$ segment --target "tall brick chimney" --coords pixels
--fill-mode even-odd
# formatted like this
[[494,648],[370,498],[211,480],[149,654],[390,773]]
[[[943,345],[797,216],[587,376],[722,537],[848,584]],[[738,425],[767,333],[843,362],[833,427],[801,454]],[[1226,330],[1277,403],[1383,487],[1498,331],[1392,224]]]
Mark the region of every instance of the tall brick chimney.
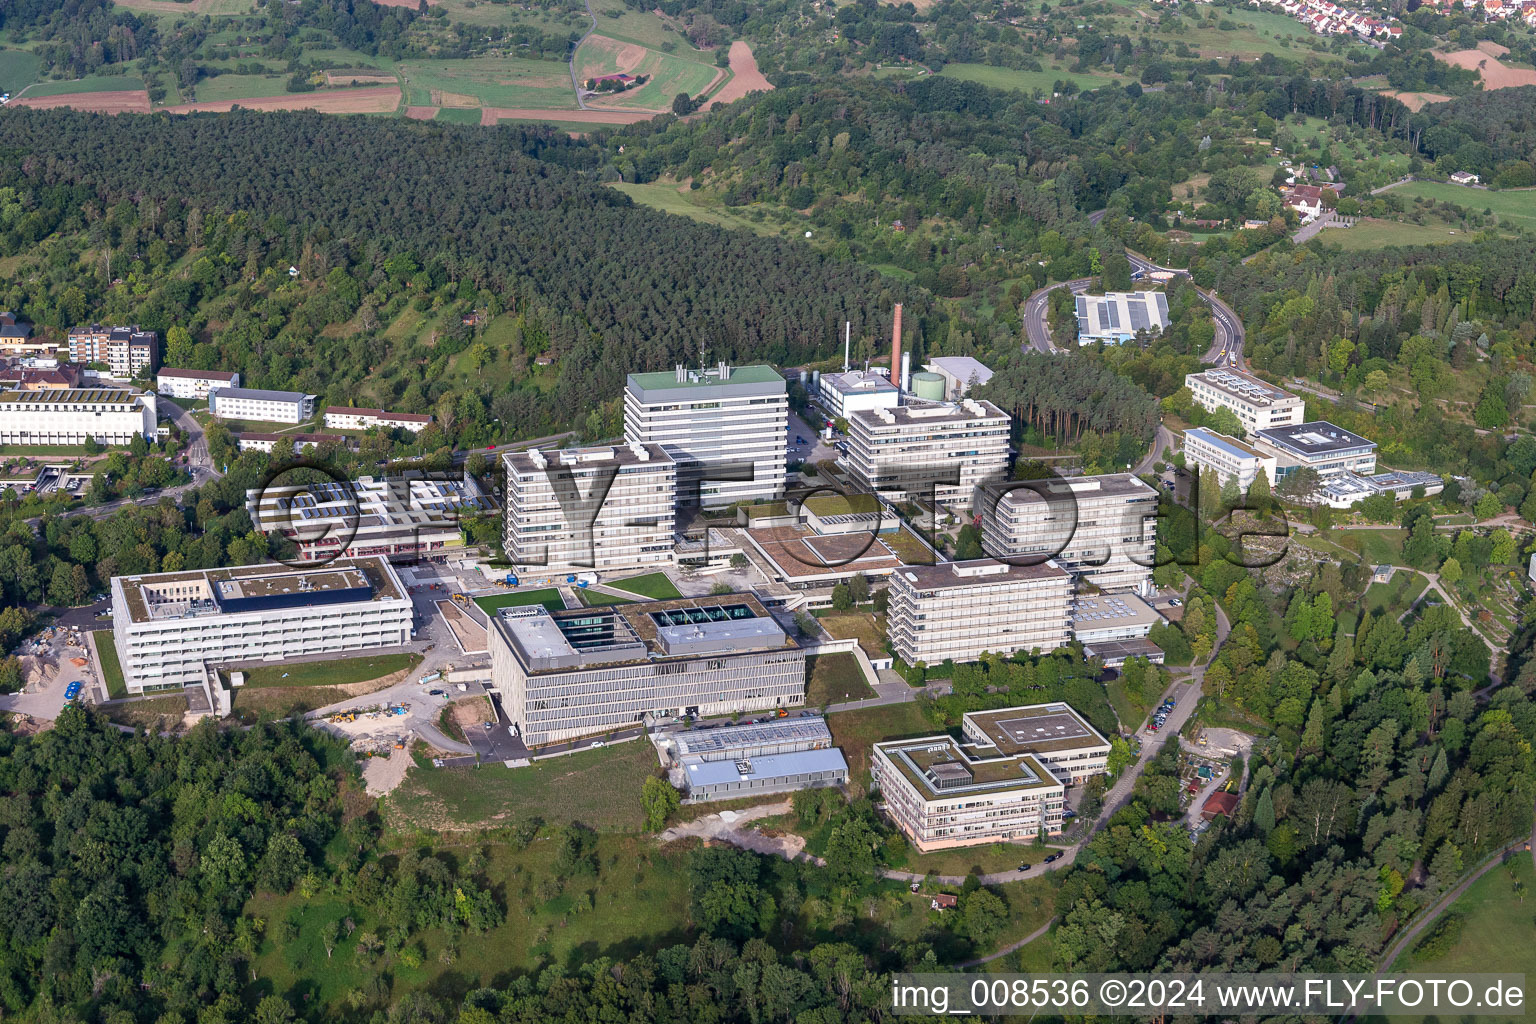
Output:
[[901,384],[900,366],[902,325],[902,304],[896,303],[894,309],[894,318],[890,370],[890,378],[892,383],[899,388]]

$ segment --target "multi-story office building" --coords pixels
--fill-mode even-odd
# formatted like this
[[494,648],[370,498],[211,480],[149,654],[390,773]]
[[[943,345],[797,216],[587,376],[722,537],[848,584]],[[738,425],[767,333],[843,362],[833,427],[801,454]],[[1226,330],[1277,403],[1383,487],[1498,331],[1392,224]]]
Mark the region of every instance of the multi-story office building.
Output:
[[1302,468],[1314,469],[1323,480],[1348,473],[1367,475],[1375,473],[1377,445],[1368,439],[1325,421],[1315,421],[1290,426],[1261,430],[1256,433],[1254,447],[1259,453],[1273,458],[1275,463],[1274,477],[1277,481]]
[[209,411],[216,416],[226,419],[300,424],[313,416],[316,396],[297,392],[229,387],[213,391],[209,397]]
[[127,379],[147,370],[153,370],[159,358],[158,335],[152,331],[143,331],[137,326],[105,326],[97,324],[72,328],[67,336],[70,361],[82,364],[96,363],[107,365],[109,373],[115,377]]
[[259,660],[277,661],[298,656],[402,645],[411,639],[412,605],[405,586],[386,560],[369,558],[339,561],[321,569],[291,569],[271,564],[219,569],[113,577],[111,584],[113,636],[128,691],[134,692],[204,683],[209,665]]
[[1230,409],[1237,417],[1247,434],[1252,435],[1258,430],[1302,423],[1305,414],[1304,402],[1300,397],[1268,384],[1256,377],[1237,369],[1219,368],[1186,375],[1185,383],[1197,404],[1212,412],[1222,408]]
[[388,412],[382,409],[329,406],[324,410],[324,426],[330,429],[349,429],[364,430],[374,427],[381,427],[387,429],[398,428],[413,433],[418,433],[433,421],[432,415]]
[[156,438],[157,422],[156,396],[152,393],[134,394],[124,389],[101,388],[0,392],[0,444],[31,445],[80,445],[91,439],[106,445],[127,445],[137,435],[152,441]]
[[835,373],[825,373],[820,376],[818,386],[818,402],[829,417],[847,419],[853,412],[895,407],[900,403],[901,391],[890,379],[889,372],[859,369]]
[[971,506],[977,488],[1006,478],[1009,460],[1009,416],[989,401],[966,399],[958,403],[924,403],[855,412],[851,417],[846,464],[856,482],[869,492],[881,492],[888,500],[925,499],[948,505]]
[[1057,478],[995,485],[983,491],[983,548],[989,556],[999,559],[1041,561],[1052,558],[1079,579],[1108,591],[1144,590],[1150,583],[1155,547],[1158,494],[1154,488],[1131,473]]
[[677,494],[677,465],[661,444],[634,444],[545,451],[510,452],[501,455],[506,477],[504,547],[508,559],[517,567],[584,568],[604,570],[663,564],[672,560]]
[[634,444],[661,444],[677,464],[678,496],[682,504],[726,505],[738,502],[774,501],[783,498],[786,480],[788,401],[786,380],[767,365],[736,367],[721,363],[708,370],[691,370],[679,365],[673,372],[629,374],[627,382],[624,419],[625,439]]
[[239,373],[223,371],[170,368],[163,368],[156,374],[156,387],[161,394],[170,398],[190,400],[203,400],[208,398],[211,392],[226,388],[238,388],[240,384]]
[[897,654],[909,665],[923,662],[932,666],[946,661],[975,662],[983,652],[1006,655],[1019,651],[1050,651],[1070,641],[1069,623],[1072,577],[1052,561],[1036,565],[1013,565],[988,558],[927,566],[907,565],[890,576],[889,633]]
[[1118,344],[1135,339],[1139,332],[1161,333],[1170,320],[1166,294],[1157,290],[1125,293],[1107,293],[1101,296],[1083,294],[1075,296],[1079,343],[1086,344],[1097,342]]
[[1257,476],[1263,474],[1274,484],[1276,461],[1273,455],[1264,454],[1238,439],[1201,427],[1187,429],[1184,435],[1183,448],[1187,467],[1196,474],[1208,468],[1214,472],[1219,484],[1224,485],[1230,479],[1235,478],[1240,489],[1246,492]]
[[489,632],[492,684],[526,744],[534,746],[636,726],[649,717],[706,716],[795,707],[804,703],[805,653],[752,594],[731,594],[549,612],[540,606],[503,608],[493,618]]
[[258,531],[269,534],[279,533],[296,542],[299,562],[329,561],[338,557],[380,556],[411,559],[463,547],[462,520],[495,511],[496,505],[470,474],[460,479],[430,479],[417,475],[378,478],[363,476],[354,481],[329,481],[300,485],[271,486],[247,491],[247,510]]
[[979,751],[1010,756],[1025,754],[1033,756],[1067,786],[1077,785],[1106,771],[1111,745],[1082,715],[1066,703],[1055,702],[963,714],[962,733],[964,742]]

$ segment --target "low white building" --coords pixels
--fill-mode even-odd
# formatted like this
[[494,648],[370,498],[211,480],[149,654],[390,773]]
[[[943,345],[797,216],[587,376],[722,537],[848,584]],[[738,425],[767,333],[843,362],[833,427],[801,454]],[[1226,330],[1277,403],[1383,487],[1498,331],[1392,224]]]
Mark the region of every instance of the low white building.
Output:
[[326,654],[402,645],[411,640],[413,605],[399,576],[385,559],[370,558],[338,561],[322,568],[296,570],[273,563],[233,568],[114,577],[111,582],[113,637],[127,689],[132,693],[204,684],[210,665],[256,661],[276,662],[303,655]]
[[939,374],[945,378],[945,396],[948,400],[956,401],[968,395],[972,387],[986,384],[993,378],[993,370],[971,356],[940,356],[934,358],[922,368]]
[[238,451],[257,451],[271,454],[280,442],[286,441],[291,442],[295,454],[302,454],[324,445],[335,445],[343,448],[350,447],[351,439],[343,435],[304,432],[286,433],[260,432],[240,432],[235,435]]
[[1219,484],[1224,485],[1228,479],[1235,478],[1239,489],[1246,491],[1260,473],[1264,474],[1273,486],[1275,481],[1276,459],[1272,454],[1264,454],[1240,440],[1198,426],[1185,431],[1183,442],[1186,467],[1197,474],[1207,468],[1214,472]]
[[1083,294],[1075,296],[1079,344],[1099,342],[1118,344],[1133,340],[1139,332],[1161,333],[1170,321],[1166,293],[1159,291],[1140,291],[1136,292],[1113,292],[1098,296]]
[[892,408],[900,404],[901,390],[890,381],[888,373],[875,370],[850,370],[845,372],[821,374],[818,385],[818,402],[829,418],[849,419],[853,412]]
[[240,380],[239,374],[234,372],[172,368],[161,368],[156,375],[156,387],[161,394],[167,397],[194,401],[207,399],[212,391],[239,386]]
[[1006,655],[1019,651],[1049,652],[1069,642],[1069,615],[1072,577],[1052,561],[1036,565],[1013,565],[987,558],[967,561],[902,567],[891,575],[888,632],[897,654],[908,664],[977,661],[983,653]]
[[1185,382],[1195,402],[1210,412],[1224,408],[1233,412],[1249,436],[1262,429],[1302,423],[1305,417],[1305,402],[1298,396],[1269,384],[1250,374],[1233,368],[1217,368],[1186,375]]
[[1375,472],[1377,446],[1375,442],[1325,421],[1314,421],[1261,430],[1255,433],[1254,450],[1276,461],[1271,478],[1276,482],[1303,468],[1313,469],[1324,480],[1347,473],[1369,475]]
[[127,445],[138,435],[152,442],[157,437],[157,402],[154,393],[134,394],[127,389],[103,388],[0,392],[0,444],[19,445],[80,445],[91,439],[104,445]]
[[1120,667],[1130,657],[1142,657],[1158,665],[1164,661],[1164,652],[1147,638],[1153,626],[1164,621],[1162,615],[1135,594],[1101,594],[1097,595],[1079,595],[1074,604],[1072,626],[1074,639],[1083,645],[1085,658],[1097,658],[1108,668]]
[[223,419],[297,424],[306,421],[314,415],[316,396],[298,392],[230,387],[213,391],[209,397],[209,412]]
[[324,410],[324,426],[330,429],[344,429],[365,430],[375,427],[387,429],[399,428],[416,434],[432,422],[433,416],[423,414],[393,413],[382,409],[329,406]]

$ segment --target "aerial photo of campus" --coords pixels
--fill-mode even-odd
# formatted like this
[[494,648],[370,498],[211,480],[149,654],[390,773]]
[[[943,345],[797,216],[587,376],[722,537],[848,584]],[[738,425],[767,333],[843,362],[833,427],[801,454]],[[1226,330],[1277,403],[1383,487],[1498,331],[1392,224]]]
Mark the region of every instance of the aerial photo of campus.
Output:
[[0,1016],[29,1024],[880,1024],[895,1016],[1015,1021],[1493,1022],[1524,1020],[1536,960],[1536,633],[1536,1],[1494,0],[435,0],[0,0]]

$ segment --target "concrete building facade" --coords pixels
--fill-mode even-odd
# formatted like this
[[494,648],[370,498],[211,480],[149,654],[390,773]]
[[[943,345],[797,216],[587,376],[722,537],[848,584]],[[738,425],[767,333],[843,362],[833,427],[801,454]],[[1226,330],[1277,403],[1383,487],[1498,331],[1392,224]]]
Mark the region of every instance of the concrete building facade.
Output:
[[1236,369],[1222,368],[1187,374],[1185,382],[1197,404],[1211,412],[1225,407],[1235,414],[1248,435],[1254,435],[1258,430],[1302,423],[1305,416],[1304,401],[1298,396],[1268,384],[1256,377]]
[[1184,432],[1183,449],[1188,469],[1196,473],[1209,468],[1214,472],[1219,484],[1224,485],[1228,479],[1236,478],[1238,488],[1245,492],[1259,474],[1266,475],[1272,486],[1275,481],[1275,457],[1265,454],[1239,440],[1205,428],[1195,427]]
[[492,682],[504,709],[527,745],[535,746],[637,726],[648,718],[703,717],[801,706],[805,696],[805,650],[784,631],[753,594],[731,594],[549,612],[540,606],[504,608],[493,616],[489,634]]
[[998,485],[985,491],[982,513],[982,544],[986,554],[997,559],[1043,561],[1052,559],[1082,581],[1108,591],[1142,591],[1150,585],[1155,549],[1158,492],[1132,473],[1094,476],[1065,477]]
[[853,412],[890,408],[900,405],[901,390],[890,381],[888,373],[875,370],[850,370],[845,372],[821,374],[818,385],[818,402],[829,418],[848,419]]
[[845,784],[849,770],[841,751],[835,747],[824,717],[802,715],[755,723],[654,734],[652,738],[669,779],[694,802]]
[[1010,565],[990,558],[925,566],[907,565],[891,574],[888,629],[897,654],[908,664],[977,661],[983,652],[1006,655],[1022,650],[1047,652],[1068,643],[1072,576],[1053,562],[1031,565]]
[[194,401],[207,399],[212,391],[240,386],[240,375],[234,372],[170,368],[161,368],[156,375],[156,389],[167,397]]
[[389,429],[398,428],[413,433],[418,433],[433,421],[432,415],[388,412],[382,409],[329,406],[324,410],[324,426],[330,429],[344,429],[365,430],[375,427]]
[[504,502],[504,549],[509,560],[518,567],[579,568],[605,570],[660,565],[672,561],[677,495],[677,465],[661,444],[633,444],[546,451],[509,452],[501,455],[507,481]]
[[96,324],[72,328],[69,332],[67,343],[70,361],[84,365],[90,363],[105,364],[110,374],[116,378],[129,379],[142,371],[154,369],[159,359],[158,336],[155,332],[142,330],[137,326],[106,326]]
[[971,508],[977,488],[1006,479],[1009,460],[1009,416],[992,403],[982,400],[966,399],[958,403],[924,403],[855,412],[851,417],[846,466],[860,486],[889,500],[916,499],[935,500],[941,504]]
[[1262,430],[1255,435],[1254,449],[1275,461],[1274,477],[1277,482],[1301,468],[1311,468],[1324,480],[1348,473],[1363,475],[1374,474],[1376,466],[1376,443],[1325,421],[1313,421],[1284,427]]
[[299,424],[313,417],[316,397],[298,392],[229,387],[213,391],[209,397],[209,411],[222,419]]
[[385,560],[372,558],[338,561],[322,569],[295,569],[269,564],[223,569],[113,577],[111,584],[113,637],[128,690],[134,693],[203,683],[210,664],[251,661],[278,661],[299,656],[403,645],[411,639],[413,607],[404,584]]
[[722,363],[708,370],[692,370],[680,365],[672,372],[629,374],[624,401],[624,438],[632,444],[659,444],[677,463],[677,493],[681,503],[717,506],[741,502],[780,500],[785,492],[787,468],[788,393],[786,380],[769,365],[735,367]]
[[0,444],[31,445],[81,445],[91,438],[104,445],[128,445],[136,435],[153,441],[156,437],[158,410],[154,393],[134,394],[125,389],[105,388],[82,388],[62,390],[0,392]]

